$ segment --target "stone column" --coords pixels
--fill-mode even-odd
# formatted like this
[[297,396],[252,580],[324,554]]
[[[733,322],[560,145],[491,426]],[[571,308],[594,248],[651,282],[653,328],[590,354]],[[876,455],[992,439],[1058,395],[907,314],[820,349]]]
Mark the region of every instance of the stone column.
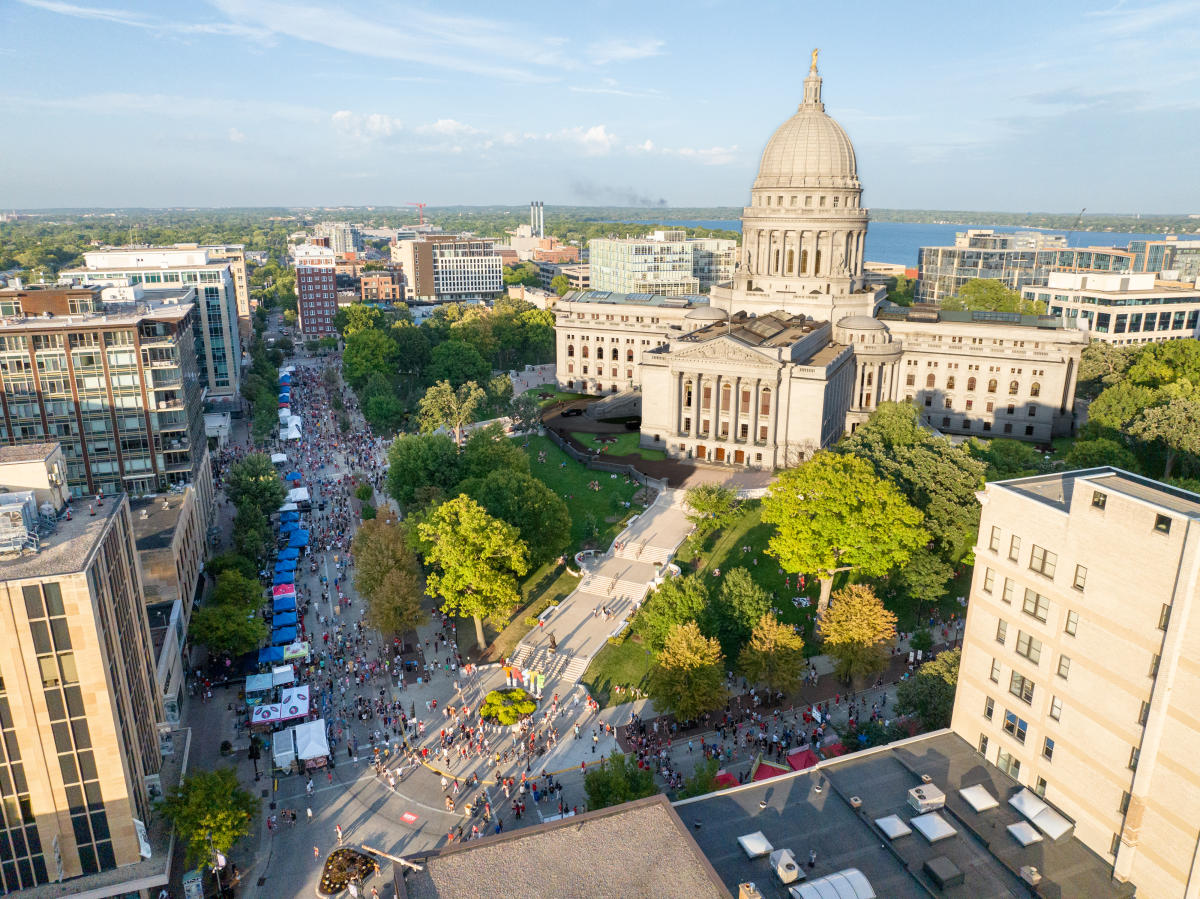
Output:
[[740,420],[741,388],[742,378],[738,375],[734,380],[732,403],[733,406],[730,417],[731,437],[735,443],[740,442],[739,432]]

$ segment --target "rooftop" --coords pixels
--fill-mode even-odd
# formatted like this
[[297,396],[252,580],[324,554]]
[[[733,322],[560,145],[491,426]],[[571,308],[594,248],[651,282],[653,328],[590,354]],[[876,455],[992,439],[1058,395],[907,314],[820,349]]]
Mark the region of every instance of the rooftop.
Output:
[[749,346],[769,348],[777,348],[790,346],[826,324],[803,315],[789,316],[780,312],[773,312],[753,317],[740,310],[727,322],[719,322],[706,326],[681,337],[680,341],[701,342],[723,337],[732,337]]
[[1060,317],[1051,315],[1024,315],[1016,313],[981,310],[947,310],[924,304],[911,307],[903,307],[892,304],[883,306],[877,314],[877,318],[882,321],[943,322],[982,324],[1036,328],[1047,330],[1065,330]]
[[95,500],[76,500],[72,507],[72,520],[59,520],[55,533],[41,540],[40,552],[0,558],[0,578],[7,580],[43,578],[80,571],[86,566],[113,517],[117,515],[122,505],[123,495],[105,497],[102,506],[95,508],[95,515],[88,515],[87,506],[94,505]]
[[[946,730],[872,750],[832,759],[807,770],[676,803],[675,809],[686,823],[699,822],[690,833],[731,891],[744,881],[754,881],[767,899],[788,895],[763,858],[749,859],[736,839],[760,830],[774,848],[791,848],[798,862],[806,863],[809,849],[817,853],[816,869],[808,873],[810,880],[852,867],[864,873],[877,895],[898,899],[936,895],[957,899],[999,899],[1028,893],[1018,873],[1023,865],[1036,866],[1043,878],[1037,895],[1102,899],[1133,896],[1133,886],[1111,881],[1111,866],[1070,835],[1056,841],[1046,838],[1025,848],[1005,831],[1008,825],[1025,819],[1007,802],[1022,787],[978,754],[963,738]],[[918,832],[888,840],[874,820],[895,814],[908,824],[917,813],[908,804],[908,790],[922,785],[922,774],[946,794],[941,816],[957,833],[933,844]],[[964,884],[939,889],[924,871],[925,861],[945,856],[964,874]],[[998,803],[997,807],[977,813],[959,794],[959,789],[982,784]],[[851,807],[850,797],[861,798],[861,809]]]
[[173,539],[183,507],[187,501],[188,489],[182,492],[157,495],[131,499],[130,503],[136,547],[140,551],[163,549],[169,547]]
[[33,461],[42,461],[55,452],[60,444],[53,442],[45,442],[20,445],[0,446],[0,464],[6,464]]
[[705,899],[730,896],[665,797],[660,795],[438,850],[427,856],[409,856],[409,860],[424,865],[420,873],[398,865],[394,866],[398,899],[466,899],[503,896],[507,899],[538,899],[549,896],[605,896]]
[[1078,481],[1083,481],[1113,493],[1120,493],[1186,517],[1200,519],[1200,495],[1110,466],[1078,470],[996,482],[996,486],[1024,495],[1064,511],[1069,511],[1072,495]]
[[560,302],[596,303],[603,304],[685,308],[690,308],[709,305],[708,296],[690,294],[677,296],[643,293],[621,293],[598,290],[587,290],[585,291],[572,291],[565,295]]

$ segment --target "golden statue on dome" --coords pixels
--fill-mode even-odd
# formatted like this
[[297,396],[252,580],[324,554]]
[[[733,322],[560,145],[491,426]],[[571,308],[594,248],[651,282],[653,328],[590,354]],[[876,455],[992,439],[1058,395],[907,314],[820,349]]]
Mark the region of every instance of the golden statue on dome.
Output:
[[817,59],[818,61],[819,48],[814,48],[811,53],[811,63],[810,72],[817,73]]

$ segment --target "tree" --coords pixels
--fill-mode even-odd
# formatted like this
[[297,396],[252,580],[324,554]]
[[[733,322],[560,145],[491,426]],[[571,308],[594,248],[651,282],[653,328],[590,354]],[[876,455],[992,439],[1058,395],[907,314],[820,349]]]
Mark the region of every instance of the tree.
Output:
[[238,509],[235,515],[232,535],[234,547],[239,554],[261,561],[266,559],[273,544],[274,535],[267,516],[257,509],[247,506]]
[[458,339],[451,339],[435,347],[432,351],[426,374],[430,381],[449,381],[454,388],[470,382],[478,384],[486,382],[491,374],[491,367],[475,347],[469,343]]
[[565,501],[545,484],[525,471],[499,468],[492,471],[469,493],[491,515],[516,527],[522,539],[528,546],[530,567],[535,568],[556,557],[567,547],[571,532],[571,518]]
[[899,585],[911,599],[918,603],[936,603],[947,594],[949,583],[954,575],[954,567],[939,554],[925,547],[920,547],[912,552],[909,562],[894,572]]
[[968,453],[986,465],[986,481],[1003,480],[1028,476],[1050,470],[1049,464],[1033,445],[1021,441],[1004,438],[996,438],[986,442],[973,437],[967,444]]
[[1072,446],[1065,459],[1066,468],[1073,470],[1097,467],[1110,465],[1137,473],[1140,466],[1136,456],[1130,449],[1111,438],[1098,437],[1093,439],[1079,440]]
[[684,783],[676,798],[681,799],[704,795],[715,791],[718,787],[715,779],[720,767],[719,758],[713,757],[696,762],[692,775]]
[[1123,381],[1104,390],[1088,407],[1088,426],[1096,425],[1115,431],[1126,433],[1128,427],[1140,414],[1142,410],[1159,403],[1161,395],[1156,388],[1127,381]]
[[474,420],[475,413],[485,397],[484,391],[472,380],[455,388],[448,381],[440,380],[428,389],[420,401],[418,419],[423,432],[428,433],[444,428],[453,432],[456,445],[462,443],[463,428]]
[[614,750],[611,755],[585,773],[585,787],[588,809],[592,811],[653,795],[659,792],[650,768],[639,768],[636,763],[618,750]]
[[508,374],[500,374],[489,379],[486,389],[487,399],[492,408],[498,412],[508,406],[513,396],[513,386],[511,378]]
[[231,570],[236,571],[251,581],[256,581],[258,574],[257,568],[252,560],[233,552],[226,552],[213,557],[205,565],[205,572],[215,578],[225,571]]
[[431,350],[429,341],[424,331],[410,322],[402,321],[392,326],[391,335],[397,347],[397,364],[400,372],[412,375],[420,374],[429,363]]
[[1177,456],[1182,453],[1194,457],[1200,454],[1200,399],[1192,396],[1175,395],[1156,405],[1144,409],[1128,428],[1132,435],[1148,442],[1160,444],[1166,451],[1163,474],[1163,480],[1170,478]]
[[387,376],[393,376],[398,372],[399,352],[395,342],[388,333],[380,330],[369,329],[356,332],[346,338],[343,354],[343,376],[348,384],[356,390],[361,389],[375,372]]
[[1122,347],[1099,340],[1092,340],[1082,351],[1079,367],[1077,394],[1082,397],[1093,399],[1104,389],[1120,381],[1124,377],[1138,350],[1132,347]]
[[537,703],[528,692],[520,688],[508,688],[489,691],[479,712],[481,718],[491,719],[504,726],[511,726],[536,711]]
[[333,321],[334,327],[344,339],[362,331],[383,329],[383,316],[379,309],[357,302],[338,308]]
[[540,275],[538,267],[531,263],[526,262],[513,266],[506,266],[503,273],[503,285],[521,285],[535,287],[539,285]]
[[725,655],[729,658],[736,658],[738,652],[750,635],[757,622],[770,611],[770,600],[767,594],[754,580],[747,568],[737,567],[722,572],[720,587],[715,598],[710,601],[706,616],[711,624],[705,630],[718,639]]
[[418,488],[433,487],[445,492],[449,490],[460,480],[458,452],[454,443],[447,435],[435,434],[405,435],[396,438],[388,449],[387,487],[389,495],[402,506],[413,505]]
[[244,606],[257,606],[261,595],[261,589],[256,577],[247,577],[241,572],[231,567],[217,574],[215,584],[209,601],[223,607]]
[[727,699],[724,660],[718,641],[703,636],[694,621],[674,626],[668,634],[649,676],[649,692],[658,710],[673,713],[680,721],[690,721],[723,705]]
[[911,306],[914,300],[915,282],[910,280],[904,275],[899,275],[890,280],[894,283],[889,285],[888,296],[889,301],[901,306]]
[[699,619],[705,612],[709,599],[707,587],[699,574],[692,574],[687,576],[667,578],[650,594],[635,618],[634,627],[649,647],[656,650],[663,646],[668,635],[675,626]]
[[818,615],[827,607],[835,573],[856,570],[867,577],[878,577],[906,562],[913,551],[928,542],[929,534],[921,527],[922,513],[911,506],[895,486],[877,477],[869,463],[854,456],[821,451],[803,466],[783,471],[762,501],[762,520],[776,527],[767,549],[788,572],[816,574],[821,583]]
[[940,305],[945,310],[974,310],[1008,312],[1032,315],[1046,314],[1046,306],[1044,302],[1023,298],[1019,293],[1008,288],[997,279],[971,279],[963,285],[954,296],[945,298]]
[[403,424],[406,414],[406,409],[394,392],[389,389],[384,392],[372,390],[370,384],[364,393],[363,412],[365,418],[375,432],[390,433],[397,431]]
[[566,275],[558,274],[553,277],[550,282],[550,287],[560,298],[571,290],[570,283]]
[[483,478],[495,471],[502,469],[528,474],[530,470],[529,456],[503,435],[503,428],[498,424],[493,424],[473,432],[464,445],[461,457],[460,471],[463,478]]
[[517,432],[533,431],[541,425],[541,404],[537,398],[528,394],[521,394],[513,398],[508,407],[508,415],[511,419],[513,430]]
[[921,665],[913,676],[901,682],[897,689],[896,712],[902,715],[916,715],[924,730],[934,730],[950,726],[961,657],[959,649],[941,653],[934,659]]
[[818,629],[826,650],[836,661],[836,670],[839,676],[847,681],[876,674],[886,667],[887,645],[895,636],[896,616],[886,609],[870,587],[862,584],[852,584],[835,593],[831,605],[818,615]]
[[211,859],[212,850],[225,855],[240,838],[251,834],[251,824],[259,809],[258,799],[241,787],[234,768],[223,767],[191,774],[159,803],[159,808],[174,827],[187,848],[187,864],[200,865]]
[[764,686],[770,690],[789,694],[798,689],[806,673],[806,662],[803,651],[803,639],[788,625],[784,624],[768,613],[763,615],[755,625],[749,639],[738,657],[739,670],[750,682]]
[[437,507],[426,521],[417,526],[426,547],[426,562],[435,569],[427,577],[427,593],[440,599],[444,613],[474,618],[477,642],[481,650],[485,644],[482,621],[485,616],[503,617],[520,599],[517,579],[528,571],[528,549],[516,528],[489,515],[483,507],[467,496],[459,496]]
[[686,517],[695,525],[695,538],[702,539],[710,533],[723,528],[733,519],[736,508],[737,494],[733,489],[720,484],[702,484],[689,488],[685,493],[685,502],[691,511]]
[[355,588],[367,601],[367,619],[372,628],[386,636],[405,634],[426,621],[428,617],[421,602],[422,584],[416,556],[406,542],[404,528],[394,520],[375,519],[365,521],[353,539],[351,549],[355,565]]
[[213,603],[198,607],[193,611],[188,632],[191,638],[207,648],[211,656],[221,656],[236,658],[259,647],[268,638],[268,628],[259,614],[258,602],[248,605],[220,605]]
[[253,453],[231,466],[225,480],[225,494],[238,509],[251,508],[268,515],[276,511],[286,498],[286,491],[282,479],[266,454]]

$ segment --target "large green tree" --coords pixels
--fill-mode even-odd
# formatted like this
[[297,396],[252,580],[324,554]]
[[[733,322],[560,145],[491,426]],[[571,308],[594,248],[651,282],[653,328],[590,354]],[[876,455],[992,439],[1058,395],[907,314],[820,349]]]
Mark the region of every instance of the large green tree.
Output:
[[366,520],[352,539],[351,550],[355,563],[355,589],[366,599],[368,624],[385,636],[406,634],[428,619],[422,603],[422,582],[417,559],[407,542],[404,528],[396,521],[389,519]]
[[158,804],[162,813],[173,826],[186,847],[187,864],[198,866],[212,861],[212,850],[226,855],[239,839],[251,833],[251,825],[259,809],[259,800],[241,786],[233,768],[224,767],[190,774]]
[[680,721],[691,721],[706,713],[721,707],[727,700],[724,659],[718,641],[703,636],[698,626],[693,622],[674,626],[668,634],[649,675],[649,692],[658,710],[673,713]]
[[763,615],[755,624],[749,639],[738,656],[739,670],[750,682],[764,686],[771,690],[789,694],[798,689],[804,678],[807,668],[802,638],[794,632],[792,627],[777,620],[774,615],[769,613]]
[[500,469],[528,474],[530,470],[529,456],[505,436],[501,425],[494,423],[486,427],[475,430],[466,441],[462,449],[460,469],[461,476],[466,479],[481,479]]
[[1074,443],[1066,456],[1065,463],[1068,469],[1074,470],[1111,465],[1137,473],[1139,469],[1139,461],[1131,449],[1114,439],[1105,437],[1099,437],[1091,439],[1081,439]]
[[346,338],[342,357],[343,363],[342,370],[344,379],[353,388],[357,390],[363,387],[374,373],[381,373],[390,378],[399,372],[399,349],[388,332],[374,329],[366,329],[354,333]]
[[768,551],[788,572],[813,574],[819,578],[821,587],[818,614],[828,606],[834,575],[853,570],[866,577],[880,577],[908,561],[912,551],[928,543],[929,533],[921,526],[923,514],[912,506],[894,485],[878,477],[869,463],[854,456],[821,451],[800,467],[786,470],[776,479],[762,503],[762,520],[776,528],[768,543]]
[[361,303],[353,303],[339,308],[335,314],[333,324],[344,339],[362,331],[382,329],[384,317],[382,312],[378,309]]
[[405,508],[413,504],[420,489],[432,487],[444,494],[460,481],[458,450],[451,438],[443,434],[408,434],[397,437],[389,447],[388,457],[387,487],[389,495]]
[[1047,306],[1041,301],[1023,298],[1018,292],[1007,288],[1000,280],[990,279],[972,279],[964,284],[955,295],[942,300],[941,307],[948,310],[974,310],[1008,312],[1033,315],[1044,314]]
[[1165,481],[1171,477],[1177,457],[1182,454],[1195,458],[1200,455],[1200,395],[1167,395],[1158,403],[1142,410],[1129,427],[1129,433],[1147,442],[1160,445],[1166,452],[1162,477]]
[[861,584],[852,584],[834,594],[832,603],[818,616],[818,629],[825,651],[835,659],[837,675],[849,682],[875,675],[886,667],[890,642],[896,637],[896,616],[887,610],[869,586]]
[[668,635],[675,626],[698,620],[704,615],[709,601],[708,589],[700,573],[691,575],[668,578],[651,593],[642,606],[635,619],[634,628],[648,646],[656,650],[663,646]]
[[459,496],[438,506],[417,528],[426,547],[426,563],[433,568],[427,577],[427,593],[440,599],[443,612],[474,619],[478,647],[484,648],[483,617],[505,617],[520,598],[517,579],[528,571],[528,548],[515,527],[488,514],[484,508],[468,496]]
[[571,518],[565,501],[541,481],[524,471],[498,467],[479,481],[470,494],[492,515],[516,527],[529,549],[531,568],[536,568],[561,554],[568,544],[571,533]]
[[473,344],[457,339],[451,339],[437,346],[432,350],[431,358],[426,371],[427,380],[432,382],[447,381],[456,388],[469,382],[486,383],[491,374],[491,367]]
[[391,335],[397,347],[397,365],[400,372],[407,375],[420,375],[429,363],[431,348],[429,340],[424,331],[410,322],[402,321],[392,326]]
[[463,429],[474,420],[475,414],[485,399],[485,392],[472,380],[455,388],[447,380],[440,380],[428,389],[420,402],[418,418],[422,431],[428,433],[443,428],[453,432],[456,444],[462,444]]
[[916,715],[924,730],[934,730],[950,726],[961,657],[959,649],[941,653],[934,659],[921,665],[913,676],[901,682],[897,689],[895,712],[902,715]]
[[684,499],[689,511],[687,517],[695,527],[694,535],[698,539],[702,539],[710,533],[722,529],[734,518],[737,506],[737,492],[721,484],[700,484],[685,491]]
[[587,809],[591,811],[620,804],[653,795],[658,792],[652,771],[648,768],[639,768],[637,764],[618,750],[614,750],[607,759],[601,759],[599,764],[591,766],[585,773],[584,784],[587,797]]
[[188,632],[190,639],[206,647],[212,656],[236,658],[261,646],[268,636],[268,627],[259,614],[258,602],[247,605],[222,605],[211,603],[198,607],[193,611]]
[[717,638],[726,657],[734,660],[758,621],[770,611],[771,604],[767,593],[756,583],[748,570],[743,566],[722,570],[719,587],[709,603],[706,613],[707,623],[706,632]]
[[265,515],[275,512],[285,499],[286,489],[280,475],[275,469],[267,455],[260,453],[253,453],[231,466],[225,478],[225,494],[238,509],[247,508],[257,509]]

